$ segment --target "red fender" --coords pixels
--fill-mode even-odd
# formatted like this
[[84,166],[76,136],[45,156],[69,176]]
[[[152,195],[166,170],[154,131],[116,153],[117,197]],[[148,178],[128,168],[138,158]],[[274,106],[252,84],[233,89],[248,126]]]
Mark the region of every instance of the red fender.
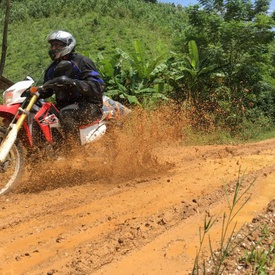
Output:
[[[18,110],[18,108],[22,105],[18,104],[13,104],[15,105],[0,105],[0,117],[4,118],[3,119],[3,121],[7,120],[11,120],[16,114]],[[24,121],[23,126],[26,132],[29,142],[29,143],[32,147],[33,143],[33,142],[29,127],[25,120],[25,123]]]
[[0,105],[0,116],[4,118],[10,118],[10,117],[15,115],[18,110],[18,109],[20,106],[20,104],[15,104],[13,105]]

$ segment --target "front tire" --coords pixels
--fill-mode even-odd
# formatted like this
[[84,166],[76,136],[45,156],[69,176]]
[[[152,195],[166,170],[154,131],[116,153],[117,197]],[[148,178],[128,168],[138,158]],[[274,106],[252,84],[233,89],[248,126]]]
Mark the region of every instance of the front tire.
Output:
[[[7,193],[11,191],[21,178],[23,171],[24,162],[22,146],[21,147],[20,143],[15,143],[12,147],[4,163],[0,163],[0,195],[6,194]],[[1,128],[0,129],[0,142],[1,144],[5,136],[5,129]]]

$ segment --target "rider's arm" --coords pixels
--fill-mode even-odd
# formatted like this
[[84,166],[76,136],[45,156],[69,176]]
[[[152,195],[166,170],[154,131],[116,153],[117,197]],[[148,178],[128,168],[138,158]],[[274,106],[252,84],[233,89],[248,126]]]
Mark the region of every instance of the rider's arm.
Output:
[[94,64],[91,60],[85,57],[79,62],[79,67],[81,71],[81,75],[77,81],[78,90],[80,94],[90,97],[95,99],[102,100],[102,96],[104,92],[105,88],[105,86],[104,82],[101,77]]
[[[47,69],[45,72],[43,84],[44,82],[44,84],[51,79],[54,71],[54,67],[53,64],[55,63],[52,63]],[[44,98],[42,99],[48,98],[52,96],[54,92],[52,88],[47,88],[49,89],[46,89],[40,92],[40,98]]]

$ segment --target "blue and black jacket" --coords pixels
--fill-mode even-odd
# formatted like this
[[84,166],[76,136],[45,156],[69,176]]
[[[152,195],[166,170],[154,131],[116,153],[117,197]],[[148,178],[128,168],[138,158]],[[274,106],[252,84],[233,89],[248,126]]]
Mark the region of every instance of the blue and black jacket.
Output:
[[[41,97],[46,98],[52,96],[55,92],[57,107],[62,108],[68,105],[76,103],[90,103],[98,105],[100,107],[102,107],[102,98],[105,88],[105,84],[96,68],[95,64],[88,58],[79,54],[72,53],[64,58],[69,61],[70,61],[72,68],[67,76],[71,78],[76,80],[76,86],[72,89],[62,89],[53,91],[52,89],[47,90]],[[44,83],[55,78],[55,69],[58,64],[61,60],[56,60],[48,67],[45,73],[44,79]]]

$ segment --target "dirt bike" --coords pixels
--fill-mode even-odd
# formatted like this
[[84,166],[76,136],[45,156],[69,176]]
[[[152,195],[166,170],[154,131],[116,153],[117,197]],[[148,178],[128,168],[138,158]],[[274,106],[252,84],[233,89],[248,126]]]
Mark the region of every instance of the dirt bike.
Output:
[[[42,143],[46,147],[55,145],[65,138],[59,119],[59,111],[54,104],[43,99],[39,98],[41,92],[48,88],[47,83],[42,86],[33,86],[34,81],[30,76],[24,80],[16,83],[3,92],[3,103],[0,107],[0,119],[2,118],[2,122],[0,121],[0,195],[7,193],[19,182],[23,173],[24,167],[29,149],[35,147],[39,148]],[[129,113],[129,109],[120,103],[103,95],[102,118],[89,124],[79,127],[79,138],[81,146],[95,141],[106,133],[108,122]],[[50,88],[54,88],[54,83]]]

